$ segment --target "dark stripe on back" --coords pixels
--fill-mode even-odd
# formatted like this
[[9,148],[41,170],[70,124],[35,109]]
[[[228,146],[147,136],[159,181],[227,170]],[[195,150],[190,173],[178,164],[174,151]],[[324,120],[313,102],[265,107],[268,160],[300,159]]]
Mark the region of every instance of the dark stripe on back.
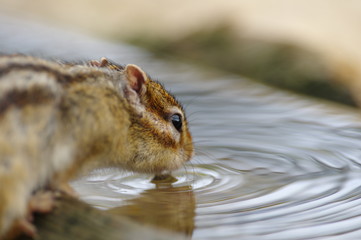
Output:
[[0,99],[0,116],[1,116],[11,107],[23,108],[24,106],[29,105],[39,105],[48,103],[53,100],[55,99],[54,93],[53,93],[49,90],[43,87],[37,86],[35,86],[28,89],[13,89],[6,93]]
[[60,72],[48,66],[45,65],[35,64],[13,63],[8,65],[0,67],[0,78],[7,74],[8,74],[13,71],[20,70],[30,70],[36,72],[44,72],[52,74],[56,79],[57,82],[61,84],[70,84],[75,81],[79,81],[81,79],[79,78],[75,78],[65,73]]

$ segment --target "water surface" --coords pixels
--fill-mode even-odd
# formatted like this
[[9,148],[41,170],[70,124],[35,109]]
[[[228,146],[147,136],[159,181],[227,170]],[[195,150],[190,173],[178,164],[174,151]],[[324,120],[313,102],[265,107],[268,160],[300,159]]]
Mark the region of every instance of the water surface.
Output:
[[196,147],[196,155],[192,162],[172,174],[175,178],[157,182],[151,181],[153,176],[131,173],[113,169],[98,170],[73,183],[81,198],[94,206],[116,214],[125,215],[142,222],[181,233],[193,239],[286,239],[361,239],[361,117],[355,110],[286,93],[257,84],[237,76],[232,76],[209,69],[199,69],[180,63],[169,63],[152,58],[149,54],[134,47],[95,40],[91,38],[5,18],[0,18],[0,51],[29,53],[46,57],[73,60],[96,59],[105,56],[121,63],[135,63],[141,66],[154,77],[162,81],[185,105]]

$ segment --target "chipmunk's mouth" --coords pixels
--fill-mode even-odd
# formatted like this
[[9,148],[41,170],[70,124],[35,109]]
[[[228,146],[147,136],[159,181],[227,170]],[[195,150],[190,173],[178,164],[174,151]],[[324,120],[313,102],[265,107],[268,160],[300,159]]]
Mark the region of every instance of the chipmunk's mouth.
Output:
[[164,183],[173,183],[179,181],[175,177],[170,174],[172,173],[167,173],[165,174],[155,175],[153,179],[150,181],[155,184]]

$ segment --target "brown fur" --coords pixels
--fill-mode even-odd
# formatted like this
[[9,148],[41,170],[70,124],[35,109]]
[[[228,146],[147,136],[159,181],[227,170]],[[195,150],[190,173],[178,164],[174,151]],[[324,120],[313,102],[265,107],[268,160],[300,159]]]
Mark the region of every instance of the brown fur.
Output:
[[[2,56],[0,62],[0,238],[15,221],[24,218],[28,201],[33,191],[48,186],[58,189],[65,185],[71,179],[86,171],[98,167],[117,167],[134,171],[157,174],[174,170],[190,159],[193,154],[192,140],[181,105],[158,83],[153,81],[136,65],[128,65],[124,68],[104,60],[100,62],[93,61],[88,65],[60,64],[26,56]],[[183,128],[177,132],[170,120],[171,115],[176,113],[183,117]]]

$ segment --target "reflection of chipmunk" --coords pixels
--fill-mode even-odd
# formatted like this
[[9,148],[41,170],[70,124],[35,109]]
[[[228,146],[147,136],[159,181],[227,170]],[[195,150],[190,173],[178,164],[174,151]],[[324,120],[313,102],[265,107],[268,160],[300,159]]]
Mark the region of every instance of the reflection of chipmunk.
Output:
[[117,167],[138,172],[159,174],[176,169],[191,158],[193,151],[192,139],[187,127],[185,115],[179,103],[158,83],[152,80],[138,67],[134,65],[120,66],[110,63],[105,58],[98,62],[94,61],[84,65],[60,64],[26,56],[1,56],[0,61],[0,236],[6,232],[16,220],[30,235],[34,229],[28,221],[24,221],[28,202],[34,192],[45,187],[56,189],[67,189],[67,181],[84,171],[96,167]]
[[190,186],[172,187],[171,184],[162,183],[159,188],[149,189],[145,190],[139,197],[128,200],[124,205],[110,209],[107,211],[113,215],[126,216],[129,218],[145,225],[152,225],[158,229],[164,229],[175,232],[182,233],[182,235],[191,237],[193,233],[194,229],[195,205],[195,197],[191,187]]

